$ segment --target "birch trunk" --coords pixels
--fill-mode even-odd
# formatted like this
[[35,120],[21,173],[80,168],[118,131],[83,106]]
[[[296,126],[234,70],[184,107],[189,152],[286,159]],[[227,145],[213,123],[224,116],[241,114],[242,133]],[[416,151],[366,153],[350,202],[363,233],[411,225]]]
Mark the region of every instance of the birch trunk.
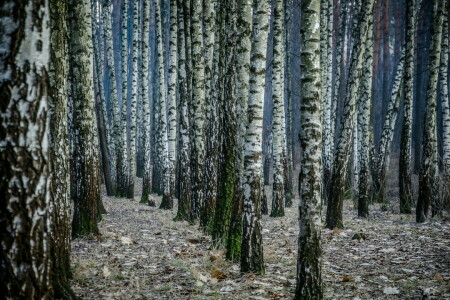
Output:
[[123,0],[122,7],[122,47],[121,45],[122,61],[121,63],[122,67],[122,98],[119,127],[120,133],[119,140],[115,147],[119,157],[117,164],[117,188],[116,193],[118,197],[124,197],[127,195],[128,185],[128,162],[129,164],[127,153],[127,114],[128,92],[128,82],[127,78],[128,70],[128,28],[127,24],[128,20],[128,0]]
[[300,113],[302,122],[300,132],[300,139],[302,150],[301,170],[299,178],[299,193],[300,197],[299,216],[299,224],[300,230],[298,242],[297,281],[294,299],[323,299],[323,290],[321,274],[322,264],[322,253],[320,240],[321,218],[322,150],[321,94],[320,73],[320,28],[319,24],[320,12],[320,0],[304,0],[301,5],[301,41],[303,45],[301,54],[302,66],[301,92],[303,96]]
[[179,132],[180,136],[179,145],[179,153],[178,157],[179,163],[179,178],[178,176],[179,186],[178,210],[175,220],[180,221],[190,219],[191,198],[191,179],[190,156],[190,137],[189,133],[190,125],[188,96],[187,85],[186,62],[186,47],[185,30],[184,9],[183,0],[177,0],[178,28],[177,42],[178,50],[178,80],[179,102],[178,112],[179,116]]
[[75,295],[70,287],[69,280],[71,276],[70,265],[71,242],[70,186],[69,142],[67,131],[67,121],[68,111],[67,107],[69,62],[68,57],[67,3],[55,0],[50,0],[50,15],[53,21],[51,22],[49,88],[49,95],[48,99],[49,107],[50,133],[49,139],[50,151],[49,155],[51,163],[50,169],[51,177],[50,200],[51,225],[50,250],[50,256],[52,264],[50,276],[55,298],[75,299]]
[[151,150],[151,144],[150,137],[151,133],[150,110],[149,83],[149,71],[148,67],[149,63],[149,54],[150,37],[148,33],[149,32],[150,6],[149,0],[143,0],[143,19],[142,52],[142,77],[142,97],[143,119],[144,124],[143,129],[144,155],[143,156],[144,164],[143,185],[140,203],[147,203],[151,206],[154,206],[154,203],[150,197],[152,182],[152,178],[151,173],[152,169]]
[[135,1],[133,4],[133,24],[132,57],[132,78],[131,87],[132,85],[130,108],[130,124],[129,128],[130,132],[129,136],[130,140],[128,155],[128,177],[127,198],[134,199],[134,189],[136,174],[136,151],[137,129],[136,125],[137,117],[137,106],[139,90],[138,79],[138,66],[139,46],[138,48],[139,40],[139,18],[138,20],[139,12],[139,1]]
[[270,9],[267,0],[254,0],[253,25],[252,40],[250,60],[250,74],[247,116],[248,116],[248,123],[245,136],[244,152],[243,193],[244,197],[243,210],[243,230],[241,252],[241,272],[253,272],[259,274],[264,274],[263,249],[261,231],[261,217],[260,206],[264,187],[262,184],[262,145],[263,111],[265,82],[266,60],[267,42],[268,38]]
[[359,106],[360,108],[359,114],[360,138],[360,159],[359,164],[358,209],[358,217],[368,217],[369,213],[370,187],[370,159],[371,141],[370,136],[371,130],[370,123],[371,116],[372,94],[373,66],[373,19],[370,17],[369,24],[369,33],[365,45],[365,53],[363,71],[364,75],[362,79],[360,102]]
[[413,108],[414,90],[413,86],[414,76],[414,58],[415,36],[415,23],[416,17],[415,0],[407,0],[406,5],[406,14],[405,51],[404,92],[404,114],[401,141],[400,149],[399,174],[399,179],[400,209],[400,213],[411,214],[412,198],[411,174],[412,170],[412,159],[411,155],[412,147],[412,134]]
[[277,0],[274,7],[273,44],[273,68],[272,77],[273,99],[273,118],[272,127],[273,135],[272,150],[274,169],[273,175],[272,198],[272,207],[270,216],[275,217],[279,217],[284,216],[284,207],[286,200],[285,187],[286,153],[285,111],[284,100],[284,37],[284,27],[283,0]]
[[[214,128],[221,128],[220,132],[222,132],[220,143],[216,139],[216,156],[220,153],[221,161],[209,166],[211,168],[220,168],[210,174],[215,175],[217,181],[217,172],[220,177],[218,181],[217,202],[215,208],[215,214],[212,226],[212,237],[215,247],[221,248],[225,248],[229,240],[230,229],[230,225],[232,218],[232,202],[234,194],[234,186],[236,175],[235,171],[236,155],[236,132],[237,128],[236,119],[236,48],[237,39],[236,16],[237,12],[236,1],[229,1],[226,3],[220,3],[218,8],[216,22],[216,41],[214,52],[212,94],[216,103],[214,110],[217,111],[213,114],[221,116],[220,124]],[[219,113],[216,112],[220,109]]]
[[430,71],[427,92],[423,142],[422,141],[423,152],[420,172],[419,173],[419,195],[416,210],[416,221],[419,223],[425,223],[430,206],[431,204],[433,217],[437,212],[437,208],[439,199],[438,172],[437,134],[436,131],[436,110],[437,86],[439,71],[439,65],[442,37],[443,22],[446,0],[433,0],[434,5],[433,22],[431,30],[431,39],[429,69]]
[[250,66],[251,43],[252,29],[252,17],[253,13],[252,0],[237,0],[237,20],[238,42],[236,45],[236,105],[236,127],[237,132],[236,143],[236,159],[235,166],[236,178],[234,184],[234,191],[232,201],[232,206],[231,221],[226,248],[227,248],[226,257],[233,261],[239,261],[241,254],[241,248],[243,227],[242,222],[243,196],[244,168],[244,153],[246,126],[248,121],[247,112],[249,92]]
[[97,1],[91,1],[92,12],[92,30],[93,42],[94,64],[94,99],[99,141],[99,149],[101,160],[101,167],[106,190],[108,196],[114,196],[114,191],[111,176],[110,162],[111,160],[108,150],[109,132],[108,134],[105,97],[103,79],[104,81],[104,74],[103,69],[104,61],[103,57],[104,53],[103,43],[100,32],[102,31],[97,16],[99,16]]
[[159,111],[159,128],[161,139],[158,152],[160,159],[162,170],[163,182],[163,197],[160,206],[161,209],[169,209],[173,208],[173,189],[171,189],[171,177],[170,172],[174,170],[170,168],[171,162],[169,158],[168,143],[167,112],[166,108],[167,98],[167,94],[165,76],[165,66],[163,46],[163,40],[162,33],[163,21],[161,13],[161,5],[156,5],[157,44],[158,71],[159,87],[158,107]]
[[192,219],[194,220],[199,218],[201,208],[204,204],[204,178],[205,142],[205,65],[203,53],[203,35],[202,20],[203,12],[202,1],[198,0],[193,0],[191,6],[192,12],[191,16],[192,60],[192,108],[193,112],[192,127],[193,132],[192,151],[192,160],[193,158],[192,169]]
[[[219,71],[219,58],[226,60],[219,51],[219,44],[226,41],[216,41],[216,37],[221,29],[216,19],[216,11],[217,1],[203,1],[204,12],[203,23],[204,28],[203,32],[205,60],[205,99],[206,115],[205,132],[207,136],[206,143],[205,171],[204,178],[205,185],[204,198],[204,203],[200,218],[200,226],[207,232],[211,232],[214,220],[214,215],[216,207],[216,200],[218,196],[218,170],[219,144],[218,129],[220,124],[218,110],[218,102],[216,81]],[[223,53],[224,56],[230,53]]]
[[173,194],[175,189],[175,172],[176,150],[176,145],[177,113],[176,109],[177,95],[177,5],[176,0],[170,0],[170,37],[169,48],[170,54],[169,65],[168,100],[169,98],[168,107],[168,159],[169,161],[168,166],[169,188],[170,198],[173,198]]
[[448,37],[449,33],[448,26],[448,9],[444,10],[443,33],[441,54],[440,73],[440,93],[442,113],[443,125],[442,141],[443,151],[442,158],[444,169],[444,176],[446,180],[446,185],[450,184],[450,110],[449,105],[448,82],[448,70],[449,48],[449,42]]
[[332,229],[339,227],[343,227],[342,217],[344,196],[348,162],[352,137],[352,131],[354,124],[355,107],[358,88],[359,90],[366,39],[368,35],[369,25],[369,20],[372,15],[374,0],[363,0],[361,4],[361,10],[354,20],[353,43],[353,48],[350,65],[349,76],[346,95],[344,103],[344,109],[341,121],[341,130],[338,141],[331,179],[328,205],[326,215],[326,224],[327,228]]
[[2,108],[0,112],[0,192],[2,199],[0,203],[0,232],[2,239],[0,250],[0,287],[3,297],[9,299],[39,299],[52,298],[49,274],[50,270],[49,241],[52,228],[50,205],[51,194],[50,161],[48,143],[49,129],[47,100],[47,93],[50,50],[49,6],[48,1],[4,1],[0,7],[0,22],[2,26],[0,37],[1,50],[0,61],[0,88]]

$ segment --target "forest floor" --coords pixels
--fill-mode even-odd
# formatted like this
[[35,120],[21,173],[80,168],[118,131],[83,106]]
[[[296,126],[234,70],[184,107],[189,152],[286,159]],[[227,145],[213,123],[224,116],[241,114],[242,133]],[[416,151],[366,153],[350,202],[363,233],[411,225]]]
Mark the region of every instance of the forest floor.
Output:
[[[223,251],[211,248],[211,239],[196,226],[185,222],[173,222],[177,209],[162,210],[139,203],[139,197],[135,197],[134,201],[104,196],[103,201],[108,212],[99,226],[101,236],[77,239],[72,242],[73,289],[77,295],[84,299],[292,299],[295,288],[298,224],[298,209],[296,205],[286,209],[286,216],[282,218],[263,217],[262,222],[266,275],[240,274],[239,264],[226,262]],[[394,203],[387,213],[371,206],[371,216],[368,220],[359,219],[351,201],[345,203],[345,229],[332,231],[323,228],[322,235],[324,256],[323,261],[323,276],[326,299],[450,299],[450,223],[439,220],[419,225],[414,222],[414,217],[396,214]],[[355,233],[362,233],[364,238],[352,239]],[[136,185],[136,196],[140,193],[140,185]],[[161,198],[153,196],[159,206]]]

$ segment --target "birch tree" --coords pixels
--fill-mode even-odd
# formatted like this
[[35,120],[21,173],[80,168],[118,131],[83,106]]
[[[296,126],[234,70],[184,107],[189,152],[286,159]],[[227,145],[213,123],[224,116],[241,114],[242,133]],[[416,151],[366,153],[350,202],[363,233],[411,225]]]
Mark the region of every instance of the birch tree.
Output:
[[169,177],[169,191],[173,199],[173,195],[175,188],[175,173],[176,151],[177,114],[176,106],[177,98],[177,22],[177,5],[176,0],[170,0],[170,33],[169,52],[170,50],[169,66],[168,99],[169,99],[168,106],[168,155],[169,163],[167,172]]
[[303,46],[301,51],[302,69],[301,90],[302,94],[301,117],[300,141],[303,152],[299,182],[300,205],[299,210],[299,224],[300,230],[298,242],[297,281],[294,299],[323,299],[323,290],[321,274],[322,255],[320,239],[321,217],[321,203],[322,163],[321,159],[322,147],[322,141],[320,71],[320,28],[319,24],[320,12],[320,0],[304,0],[301,5],[301,42]]
[[122,7],[122,43],[121,50],[122,58],[121,62],[122,70],[122,85],[121,89],[122,93],[122,97],[121,110],[119,116],[119,127],[120,135],[118,135],[119,142],[116,145],[116,151],[119,158],[117,162],[117,186],[116,193],[118,197],[123,197],[127,196],[128,184],[128,163],[129,163],[127,155],[127,114],[128,92],[128,82],[127,78],[128,70],[128,28],[127,24],[128,20],[128,0],[123,0]]
[[217,37],[222,27],[220,25],[216,16],[216,11],[217,1],[204,1],[203,33],[205,60],[205,109],[206,117],[205,124],[206,144],[205,153],[204,196],[204,204],[201,212],[200,221],[200,226],[208,232],[211,232],[214,220],[214,214],[216,207],[216,200],[218,196],[219,142],[219,133],[220,119],[222,115],[218,113],[217,78],[222,70],[219,70],[219,59],[226,60],[222,55],[226,56],[230,54],[219,51],[220,44],[224,44],[226,41],[220,41]]
[[49,138],[49,157],[51,162],[50,169],[51,176],[50,197],[51,228],[50,245],[50,254],[52,265],[50,276],[55,298],[75,299],[75,295],[68,284],[71,276],[70,266],[71,242],[70,185],[69,143],[67,131],[67,121],[68,111],[67,107],[69,66],[68,51],[67,5],[64,1],[50,0],[50,15],[53,21],[49,23],[51,32],[50,43],[49,94],[48,100],[49,106],[50,133]]
[[111,171],[114,175],[112,177],[116,187],[118,187],[118,174],[121,169],[121,152],[118,150],[122,148],[121,141],[124,139],[121,137],[120,124],[118,92],[118,88],[116,78],[116,73],[114,55],[112,32],[112,17],[113,6],[111,0],[105,0],[103,3],[102,13],[103,15],[104,37],[106,48],[106,59],[109,71],[110,104],[111,132],[111,143],[115,145],[113,147],[114,151],[109,152],[113,155],[110,157],[111,163]]
[[444,11],[444,18],[443,25],[441,57],[440,70],[440,94],[442,113],[443,124],[442,143],[442,147],[443,151],[442,158],[444,168],[444,172],[445,182],[448,187],[450,183],[450,110],[449,106],[448,83],[448,70],[449,48],[449,42],[448,38],[449,34],[448,25],[448,9]]
[[201,0],[193,0],[191,6],[191,31],[192,47],[191,51],[192,67],[192,107],[193,111],[192,128],[193,132],[192,151],[192,157],[193,161],[192,166],[192,219],[199,219],[200,210],[204,203],[204,175],[205,145],[205,65],[203,51],[203,30],[202,26],[203,6]]
[[68,2],[69,24],[69,55],[71,78],[71,93],[74,105],[73,110],[74,142],[73,158],[74,162],[74,177],[72,182],[75,192],[72,196],[74,203],[74,212],[72,224],[72,236],[76,237],[98,232],[97,222],[99,218],[99,207],[101,203],[98,152],[98,141],[94,111],[93,76],[93,65],[91,17],[90,0],[85,0],[81,2],[73,1]]
[[278,217],[284,216],[285,195],[286,157],[285,107],[284,104],[284,58],[284,21],[283,0],[277,0],[274,7],[273,44],[273,68],[272,77],[273,99],[273,115],[272,120],[273,142],[273,152],[272,150],[274,167],[272,193],[272,202],[271,217]]
[[370,132],[371,130],[370,125],[372,98],[373,60],[373,19],[370,17],[369,24],[369,28],[368,37],[365,44],[365,49],[363,71],[364,77],[363,75],[361,86],[361,94],[359,98],[359,104],[358,121],[360,128],[360,150],[359,172],[358,201],[358,217],[368,217],[369,213],[370,189],[371,191],[370,180],[370,153],[371,145]]
[[415,35],[415,25],[416,15],[415,0],[406,0],[406,15],[405,50],[404,91],[404,104],[403,108],[404,112],[400,151],[399,174],[400,213],[411,213],[412,197],[411,175],[412,169],[412,159],[411,155],[412,147],[412,131],[414,90],[413,86],[414,74],[414,57]]
[[127,198],[134,199],[134,189],[136,174],[136,155],[137,127],[137,104],[139,91],[138,76],[138,67],[139,45],[139,18],[138,20],[139,12],[139,1],[134,1],[133,6],[133,29],[132,52],[132,86],[130,108],[130,142],[128,156],[128,177]]
[[187,88],[186,59],[185,19],[183,0],[177,0],[178,28],[177,41],[178,57],[178,80],[179,102],[178,110],[179,112],[179,133],[180,137],[179,142],[179,153],[178,157],[179,163],[179,178],[178,176],[179,186],[178,210],[175,220],[179,221],[186,220],[190,220],[191,196],[191,187],[190,148],[190,133],[189,135],[190,123],[188,101],[189,100]]
[[253,24],[252,19],[253,11],[252,0],[237,0],[237,33],[236,54],[236,123],[236,157],[235,168],[236,176],[234,184],[234,191],[232,201],[232,207],[231,220],[226,247],[227,251],[226,254],[227,258],[233,261],[237,261],[240,259],[241,251],[242,235],[243,231],[242,226],[243,193],[244,171],[244,153],[246,126],[248,121],[247,114],[249,90],[250,70],[250,59],[252,40],[252,32]]
[[162,163],[163,170],[162,174],[163,178],[163,198],[159,208],[166,209],[171,209],[173,206],[173,195],[170,184],[170,176],[169,172],[170,168],[170,163],[168,151],[168,141],[167,118],[166,104],[167,102],[167,94],[164,68],[165,64],[164,60],[163,43],[162,30],[163,22],[161,12],[161,5],[156,5],[156,10],[157,40],[157,53],[158,73],[159,93],[157,101],[158,101],[159,118],[158,123],[160,134],[160,140],[158,152],[160,163]]
[[431,31],[431,40],[429,66],[430,74],[427,89],[426,108],[424,126],[424,134],[422,144],[423,149],[422,154],[421,168],[419,174],[419,195],[416,208],[416,221],[419,223],[425,223],[430,205],[431,205],[433,215],[435,215],[439,199],[438,172],[437,134],[436,131],[436,110],[437,86],[439,70],[439,65],[441,48],[443,20],[446,4],[446,0],[433,0],[434,7],[433,20]]
[[2,49],[0,53],[0,88],[2,108],[0,112],[0,193],[2,197],[0,204],[0,228],[2,239],[0,250],[0,271],[1,275],[0,288],[4,298],[40,299],[52,297],[49,279],[49,235],[51,231],[49,204],[50,199],[49,154],[48,142],[49,129],[47,99],[47,93],[50,50],[49,6],[47,1],[33,1],[4,1],[0,7],[0,22],[1,26],[0,43]]
[[354,120],[357,92],[359,88],[365,47],[365,42],[367,38],[369,27],[369,20],[372,14],[374,0],[363,0],[360,5],[361,9],[354,21],[352,37],[353,37],[353,49],[350,63],[349,78],[347,84],[347,90],[344,102],[344,109],[341,121],[341,131],[340,131],[331,179],[328,205],[326,215],[326,224],[327,228],[332,229],[336,227],[343,227],[342,216],[344,195],[345,193],[345,186],[350,148],[352,137],[352,131],[354,124]]
[[245,135],[244,157],[243,188],[244,201],[243,206],[243,230],[241,252],[241,272],[253,272],[259,274],[264,274],[263,249],[261,231],[261,215],[260,208],[263,190],[264,187],[261,180],[262,172],[262,149],[263,103],[265,84],[266,55],[269,26],[269,16],[270,12],[268,1],[264,0],[254,0],[253,5],[253,22],[252,41],[250,59],[250,75],[247,116],[248,114],[248,123]]
[[141,203],[147,203],[151,206],[155,206],[154,201],[149,196],[151,192],[152,178],[151,173],[152,169],[151,152],[151,143],[150,138],[151,132],[150,109],[149,84],[149,71],[148,67],[149,63],[149,52],[150,38],[149,31],[150,5],[148,0],[143,0],[143,15],[142,60],[142,95],[143,121],[144,125],[143,137],[144,147],[144,153],[143,157],[144,163],[143,185],[141,199]]
[[[214,76],[213,89],[217,89],[216,95],[219,99],[213,100],[218,102],[215,109],[219,110],[221,133],[220,141],[215,141],[217,149],[216,156],[220,151],[221,155],[221,161],[216,163],[216,168],[220,168],[218,183],[217,199],[212,227],[212,237],[215,247],[222,248],[226,247],[229,239],[230,227],[230,223],[232,219],[232,204],[234,193],[234,187],[236,175],[235,169],[236,143],[236,131],[237,127],[236,120],[236,48],[237,37],[236,30],[236,1],[227,1],[219,4],[216,15],[216,43],[214,51],[214,60],[213,64]],[[215,167],[210,164],[209,168]],[[214,171],[216,176],[218,171]]]

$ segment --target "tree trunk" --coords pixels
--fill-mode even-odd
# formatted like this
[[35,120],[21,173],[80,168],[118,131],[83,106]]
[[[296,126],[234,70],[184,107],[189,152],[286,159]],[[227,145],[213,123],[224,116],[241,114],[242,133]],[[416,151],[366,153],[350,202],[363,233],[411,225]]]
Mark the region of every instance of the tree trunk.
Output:
[[157,40],[158,75],[159,88],[158,107],[159,112],[158,129],[160,137],[158,154],[162,169],[162,177],[163,197],[160,206],[161,209],[169,209],[173,208],[173,195],[170,184],[171,175],[169,174],[171,170],[168,149],[167,111],[166,109],[167,97],[165,75],[165,65],[163,47],[163,42],[162,31],[163,21],[161,13],[161,5],[157,5],[156,10]]
[[405,54],[404,93],[404,114],[400,150],[399,173],[400,214],[401,213],[411,214],[412,198],[411,174],[412,170],[412,159],[411,155],[412,147],[412,135],[413,107],[414,91],[413,87],[414,73],[414,58],[415,36],[415,27],[416,15],[415,0],[406,0],[406,18],[405,47]]
[[130,140],[128,155],[128,175],[127,198],[134,199],[134,189],[136,174],[136,150],[137,130],[136,126],[137,116],[137,110],[136,110],[139,92],[138,75],[139,37],[138,31],[139,24],[138,20],[139,10],[139,1],[134,1],[133,6],[133,23],[132,56],[132,67],[131,71],[132,75],[132,84],[130,108],[130,123],[129,128],[130,132],[129,136]]
[[99,149],[101,161],[101,165],[106,191],[108,196],[114,196],[114,191],[111,177],[110,160],[110,156],[108,152],[108,133],[106,113],[106,107],[103,80],[104,76],[103,69],[103,64],[104,62],[102,58],[104,54],[103,43],[101,36],[97,31],[99,26],[96,17],[99,13],[97,10],[97,1],[93,0],[91,2],[92,12],[93,10],[92,19],[93,50],[94,56],[94,99],[99,141]]
[[203,19],[203,31],[205,63],[205,101],[206,113],[205,134],[207,135],[206,142],[205,172],[204,177],[205,186],[204,187],[204,204],[202,208],[200,219],[200,225],[205,232],[211,233],[214,220],[216,205],[216,200],[218,196],[219,142],[219,124],[221,123],[219,119],[218,106],[217,79],[221,70],[219,68],[219,59],[226,60],[225,55],[228,55],[224,51],[220,51],[220,44],[224,44],[226,40],[222,41],[217,38],[223,26],[219,26],[220,17],[216,17],[216,7],[218,4],[216,0],[203,1],[204,14]]
[[438,211],[439,192],[438,179],[438,163],[436,124],[436,110],[437,86],[439,71],[439,64],[441,48],[443,20],[446,0],[434,0],[434,4],[433,23],[431,31],[431,40],[430,53],[429,70],[430,74],[428,83],[424,127],[424,133],[422,147],[422,165],[419,174],[419,195],[416,210],[416,220],[419,224],[425,222],[431,204],[433,217]]
[[286,153],[286,144],[284,94],[284,35],[284,27],[283,0],[276,0],[274,10],[274,34],[273,49],[274,47],[273,60],[272,85],[273,91],[273,115],[272,120],[273,142],[273,157],[274,167],[272,193],[272,207],[270,216],[275,217],[279,217],[284,216],[284,207],[286,200],[285,189]]
[[192,11],[191,18],[192,54],[192,105],[193,114],[192,125],[193,134],[192,149],[192,179],[192,219],[195,220],[199,218],[201,208],[204,204],[204,178],[205,142],[205,65],[203,51],[203,32],[202,23],[203,9],[201,0],[193,0],[191,6]]
[[50,239],[51,229],[50,224],[53,214],[50,210],[51,188],[48,141],[49,131],[47,95],[50,49],[49,10],[48,1],[3,1],[0,10],[0,22],[2,26],[0,40],[2,47],[0,59],[0,92],[2,96],[0,118],[0,194],[2,198],[0,202],[0,224],[2,240],[0,251],[0,289],[4,298],[11,299],[44,299],[53,297],[49,279],[50,264],[48,248],[50,243],[53,252],[56,248]]
[[247,113],[248,117],[248,123],[245,136],[244,156],[243,189],[244,193],[243,214],[243,230],[241,252],[241,272],[253,272],[259,274],[264,274],[263,250],[261,232],[261,216],[260,207],[264,189],[261,179],[262,173],[262,140],[263,118],[263,98],[265,86],[266,55],[269,26],[269,18],[270,10],[267,0],[254,0],[253,25],[252,40],[250,60],[250,82]]
[[150,38],[148,33],[149,31],[150,5],[148,0],[143,0],[143,27],[142,56],[142,91],[143,122],[144,124],[143,136],[144,148],[143,162],[144,168],[142,192],[140,203],[147,203],[151,206],[155,206],[154,200],[149,197],[152,189],[152,178],[151,174],[152,170],[151,149],[151,144],[150,137],[151,133],[150,108],[149,85],[149,73],[148,65],[150,60],[149,57],[149,52]]
[[122,101],[119,119],[119,129],[120,133],[116,147],[116,155],[118,155],[116,177],[117,175],[117,186],[116,193],[118,197],[124,197],[127,195],[128,185],[128,162],[129,164],[127,153],[127,114],[128,92],[128,82],[127,78],[128,70],[128,25],[127,27],[128,19],[128,0],[123,0],[122,7],[122,46],[121,50],[122,58],[121,64],[122,68]]
[[226,257],[230,260],[237,261],[240,259],[243,228],[242,221],[243,199],[244,165],[244,153],[246,128],[248,120],[247,113],[249,90],[251,45],[252,27],[253,26],[252,19],[253,9],[251,0],[237,0],[237,28],[238,34],[236,48],[236,75],[239,80],[236,80],[236,131],[237,129],[236,139],[235,170],[236,176],[234,184],[234,191],[232,201],[231,221],[228,236]]
[[169,45],[170,51],[169,79],[168,94],[169,99],[168,106],[168,154],[169,164],[168,168],[169,184],[170,198],[173,198],[173,194],[175,189],[175,174],[176,152],[177,111],[176,105],[177,99],[177,47],[177,0],[170,0],[170,41]]
[[178,0],[177,4],[178,22],[178,33],[177,37],[178,55],[178,79],[179,101],[179,132],[180,136],[179,145],[179,153],[178,157],[179,163],[179,177],[178,175],[179,187],[178,209],[175,221],[190,220],[191,197],[191,188],[190,147],[190,134],[189,136],[190,125],[187,84],[186,63],[186,50],[184,10],[183,0]]
[[70,218],[70,175],[69,152],[69,143],[67,131],[67,110],[68,84],[67,79],[69,71],[67,29],[67,3],[55,0],[51,0],[50,5],[50,15],[53,21],[51,24],[49,87],[49,106],[50,136],[49,140],[50,150],[50,171],[51,175],[50,198],[51,228],[50,245],[51,271],[50,276],[55,298],[68,299],[75,299],[75,295],[70,287],[69,280],[71,276],[70,259],[71,248],[70,243],[71,235]]
[[449,42],[448,35],[449,37],[448,24],[448,9],[444,11],[443,32],[441,55],[440,72],[440,94],[442,111],[443,127],[442,147],[443,153],[442,158],[444,170],[444,177],[446,181],[447,187],[450,183],[450,110],[449,105],[448,82],[448,70],[449,48]]
[[369,213],[369,205],[371,185],[370,184],[370,159],[371,141],[370,137],[371,125],[372,86],[373,66],[373,21],[370,17],[369,24],[369,30],[368,37],[365,44],[365,53],[363,71],[364,75],[362,79],[361,90],[361,94],[359,98],[359,109],[358,121],[360,128],[360,155],[358,196],[358,217],[368,217]]
[[343,227],[342,215],[348,162],[352,135],[352,130],[354,125],[355,103],[356,105],[357,92],[359,88],[365,47],[365,42],[367,38],[369,29],[369,20],[372,16],[373,4],[374,0],[363,0],[361,4],[361,9],[358,15],[354,18],[353,43],[353,49],[351,57],[349,76],[347,83],[347,90],[344,103],[344,109],[341,121],[341,126],[331,180],[329,198],[326,216],[326,224],[327,228],[331,229]]
[[299,178],[299,191],[300,199],[299,214],[300,230],[298,242],[297,281],[294,299],[323,299],[323,290],[321,274],[322,262],[322,253],[320,240],[321,218],[322,150],[321,99],[320,92],[320,33],[319,29],[320,7],[320,0],[304,0],[301,5],[302,16],[301,21],[301,40],[303,45],[301,54],[302,66],[301,91],[302,95],[302,101],[300,113],[302,122],[300,132],[300,138],[302,150],[301,170]]
[[69,48],[71,67],[71,90],[74,104],[73,113],[73,124],[75,132],[73,157],[74,161],[74,175],[73,182],[75,194],[73,195],[74,205],[74,213],[72,225],[72,236],[77,237],[93,233],[98,235],[99,206],[101,202],[98,151],[98,139],[96,127],[96,118],[94,112],[93,59],[92,46],[91,9],[89,0],[85,0],[82,2],[70,1],[68,5],[69,17]]

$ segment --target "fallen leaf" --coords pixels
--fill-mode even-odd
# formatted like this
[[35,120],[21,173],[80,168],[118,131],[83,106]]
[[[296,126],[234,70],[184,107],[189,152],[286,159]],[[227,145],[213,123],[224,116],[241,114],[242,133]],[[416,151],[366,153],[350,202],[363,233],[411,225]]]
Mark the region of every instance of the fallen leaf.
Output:
[[121,237],[121,241],[123,245],[131,245],[132,243],[132,242],[131,238],[127,237]]
[[211,276],[212,278],[223,279],[227,278],[227,277],[224,272],[223,272],[220,270],[216,268],[213,268],[211,272]]
[[107,278],[108,277],[112,274],[111,273],[108,268],[107,266],[104,266],[102,270],[103,272],[103,277]]
[[354,277],[347,275],[346,275],[342,278],[342,282],[349,282],[355,279],[354,278]]
[[383,293],[389,295],[396,295],[400,293],[400,292],[397,288],[393,287],[386,287],[383,289]]
[[334,233],[332,234],[340,234],[341,232],[342,231],[338,228],[334,228],[332,232]]
[[437,273],[434,275],[434,279],[438,281],[444,281],[444,279],[442,275],[439,273]]

